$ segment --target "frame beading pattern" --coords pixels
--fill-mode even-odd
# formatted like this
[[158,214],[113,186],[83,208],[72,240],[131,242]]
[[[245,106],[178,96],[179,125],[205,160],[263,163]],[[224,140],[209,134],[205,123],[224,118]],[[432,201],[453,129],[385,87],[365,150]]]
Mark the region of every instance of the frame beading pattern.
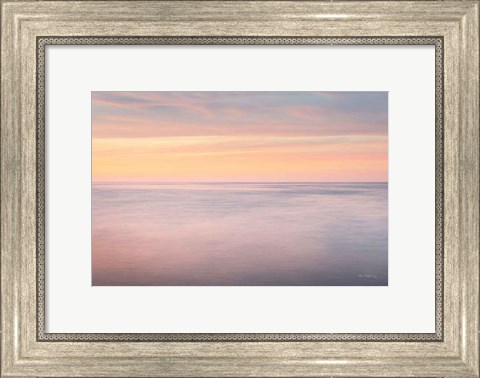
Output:
[[[232,341],[378,341],[443,341],[443,304],[444,263],[443,259],[444,227],[444,123],[443,115],[444,75],[443,37],[276,37],[68,37],[37,37],[37,179],[36,203],[37,207],[37,322],[37,340],[46,342],[61,341],[83,342],[87,341],[110,342],[120,341],[131,342],[168,342],[215,341],[219,342]],[[45,333],[45,326],[45,49],[47,45],[431,45],[435,46],[435,333],[377,333],[373,334],[359,333],[119,333]]]

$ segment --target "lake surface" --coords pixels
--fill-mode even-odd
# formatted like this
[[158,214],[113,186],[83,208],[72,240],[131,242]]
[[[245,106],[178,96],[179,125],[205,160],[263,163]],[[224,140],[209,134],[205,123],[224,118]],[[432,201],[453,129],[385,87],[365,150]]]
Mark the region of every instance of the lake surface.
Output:
[[146,184],[94,184],[92,188],[92,285],[170,285],[214,285],[295,286],[302,285],[355,286],[388,285],[388,183],[232,183]]

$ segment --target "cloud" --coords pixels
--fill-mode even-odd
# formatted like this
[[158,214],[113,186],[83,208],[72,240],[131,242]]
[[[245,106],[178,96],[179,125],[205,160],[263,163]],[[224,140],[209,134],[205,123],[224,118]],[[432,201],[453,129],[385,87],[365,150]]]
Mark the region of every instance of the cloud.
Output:
[[349,134],[386,135],[388,118],[387,109],[387,92],[92,92],[92,101],[93,137],[98,138],[124,137],[123,138],[194,135],[247,135],[251,134],[266,135],[338,135]]
[[388,169],[388,92],[92,92],[92,121],[93,147],[92,164],[94,181],[151,181],[290,181],[386,181]]

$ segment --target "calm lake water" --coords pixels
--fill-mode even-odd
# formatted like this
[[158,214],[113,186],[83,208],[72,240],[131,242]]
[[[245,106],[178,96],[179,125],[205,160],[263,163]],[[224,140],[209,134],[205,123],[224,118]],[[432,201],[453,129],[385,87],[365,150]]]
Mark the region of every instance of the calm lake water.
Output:
[[199,184],[94,184],[92,191],[93,212],[92,223],[93,285],[266,285],[287,286],[302,285],[355,286],[388,285],[388,184],[383,183],[203,183]]

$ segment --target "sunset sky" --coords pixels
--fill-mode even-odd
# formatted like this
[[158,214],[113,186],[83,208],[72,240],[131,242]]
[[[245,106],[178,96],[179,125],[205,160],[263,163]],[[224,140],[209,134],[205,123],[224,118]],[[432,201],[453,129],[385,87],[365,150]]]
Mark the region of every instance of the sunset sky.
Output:
[[388,92],[92,92],[92,174],[94,182],[193,182],[197,181],[244,182],[356,182],[387,181],[388,165]]

